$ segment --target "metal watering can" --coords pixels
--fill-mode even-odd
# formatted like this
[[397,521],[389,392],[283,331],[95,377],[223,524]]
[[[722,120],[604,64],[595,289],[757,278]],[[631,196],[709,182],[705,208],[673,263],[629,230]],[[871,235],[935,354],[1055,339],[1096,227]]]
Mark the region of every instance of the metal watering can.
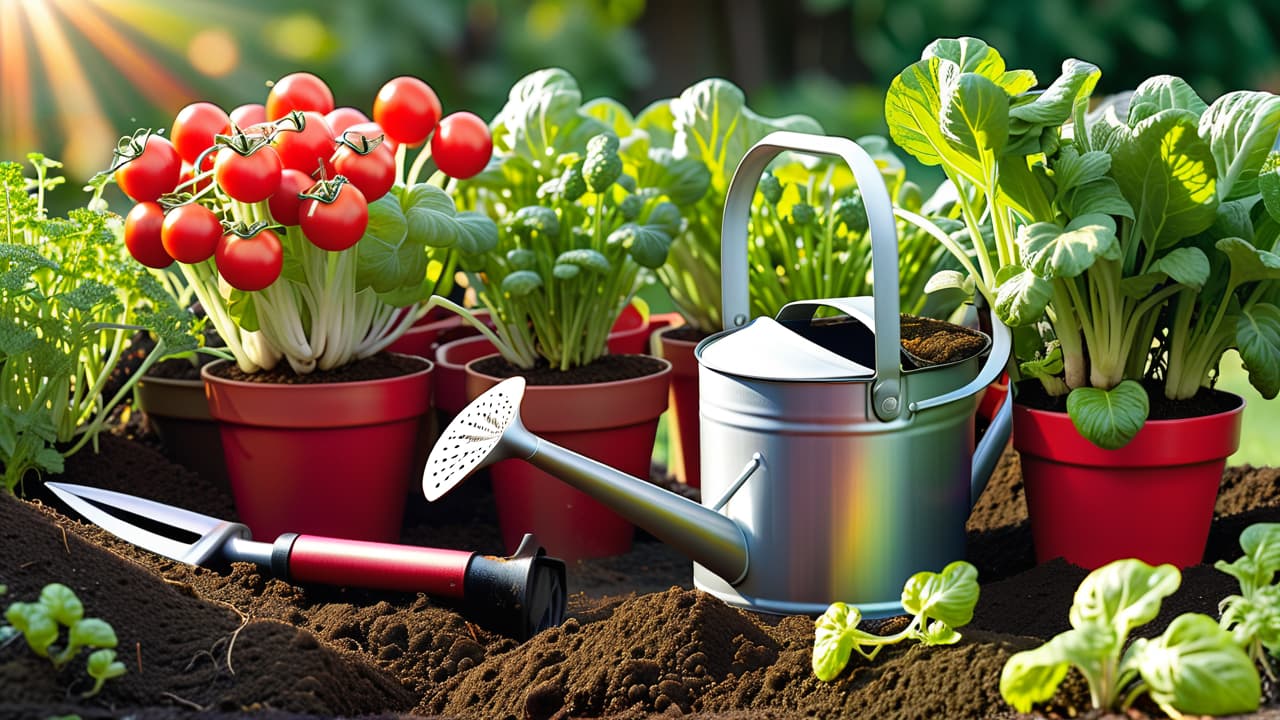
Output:
[[[995,319],[985,364],[976,356],[950,364],[903,370],[900,344],[896,226],[888,193],[875,162],[857,143],[841,138],[776,131],[746,152],[728,189],[722,235],[722,290],[726,329],[698,345],[703,480],[701,505],[535,436],[518,419],[524,378],[507,379],[472,402],[446,429],[430,454],[422,479],[426,498],[434,501],[476,469],[507,458],[521,458],[595,498],[695,560],[694,585],[736,606],[770,613],[821,614],[835,600],[857,605],[867,618],[901,613],[900,596],[904,581],[918,570],[937,569],[964,556],[966,519],[1007,442],[1011,423],[1011,403],[1004,404],[975,451],[972,424],[978,394],[1004,370],[1010,351],[1010,332]],[[873,251],[874,296],[788,303],[776,317],[748,321],[747,230],[751,200],[760,176],[772,159],[787,150],[841,157],[851,168],[866,204]],[[809,322],[819,307],[836,309],[853,320],[837,325]]]

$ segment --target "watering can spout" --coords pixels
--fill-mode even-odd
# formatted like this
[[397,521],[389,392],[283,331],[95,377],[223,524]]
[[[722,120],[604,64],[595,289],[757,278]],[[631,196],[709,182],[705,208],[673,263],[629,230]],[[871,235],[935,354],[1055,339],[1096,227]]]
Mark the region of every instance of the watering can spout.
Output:
[[1012,426],[1012,396],[1004,399],[976,448],[973,456],[971,468],[971,505],[975,505],[989,481],[1010,438]]
[[729,518],[688,499],[533,435],[522,425],[518,412],[525,385],[523,378],[513,377],[495,385],[475,400],[451,422],[433,448],[423,474],[423,492],[430,502],[440,497],[475,470],[509,458],[522,459],[601,502],[733,585],[746,577],[748,566],[748,543],[742,529]]

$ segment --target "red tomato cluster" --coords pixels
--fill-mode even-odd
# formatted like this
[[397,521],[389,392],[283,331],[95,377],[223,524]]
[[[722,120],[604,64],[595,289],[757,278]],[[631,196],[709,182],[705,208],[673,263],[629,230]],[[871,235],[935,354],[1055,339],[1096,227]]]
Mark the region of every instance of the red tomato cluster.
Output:
[[[246,204],[265,203],[260,214],[269,215],[273,225],[298,226],[310,242],[323,250],[340,251],[352,246],[365,234],[369,204],[389,192],[396,181],[396,154],[400,146],[417,146],[429,140],[432,158],[445,174],[462,180],[483,171],[492,154],[492,141],[486,124],[472,113],[460,112],[443,117],[440,101],[428,84],[414,77],[398,77],[385,84],[374,99],[372,120],[357,108],[335,106],[332,92],[321,78],[300,71],[275,82],[264,105],[244,104],[228,113],[213,103],[196,102],[179,111],[168,139],[154,133],[132,147],[131,156],[114,172],[117,185],[137,203],[125,219],[125,245],[136,260],[149,267],[165,268],[175,260],[193,265],[213,258],[220,275],[234,288],[252,292],[269,286],[282,272],[283,251],[279,235],[272,229],[230,231],[231,221],[214,210],[230,207],[228,200]],[[158,200],[175,190],[198,195],[195,200],[166,209]],[[346,182],[324,182],[340,175]]]

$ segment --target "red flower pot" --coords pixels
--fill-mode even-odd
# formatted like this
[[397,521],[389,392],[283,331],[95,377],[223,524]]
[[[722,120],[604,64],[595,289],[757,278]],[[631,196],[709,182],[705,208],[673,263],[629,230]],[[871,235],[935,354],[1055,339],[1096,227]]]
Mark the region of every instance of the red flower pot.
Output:
[[[387,347],[387,351],[415,356],[431,360],[438,345],[457,339],[479,335],[479,331],[456,314],[444,308],[437,307],[432,310]],[[474,315],[488,326],[494,327],[487,309],[473,310]]]
[[[670,366],[657,373],[639,378],[596,384],[527,387],[520,411],[523,424],[534,434],[637,477],[647,479],[659,416],[666,410]],[[630,551],[635,527],[601,502],[521,460],[504,460],[489,468],[505,548],[513,552],[525,532],[534,532],[550,554],[571,562],[586,558],[619,555]],[[473,360],[466,368],[468,395],[474,399],[501,379],[475,371]]]
[[1201,563],[1226,460],[1238,447],[1244,401],[1240,398],[1234,410],[1195,418],[1148,421],[1128,445],[1116,450],[1102,450],[1078,434],[1067,413],[1031,409],[1015,402],[1013,444],[1020,454],[1029,515],[1037,559],[1040,563],[1058,557],[1090,570],[1121,558],[1137,558],[1151,564],[1170,563],[1183,568]]
[[659,356],[669,361],[672,366],[669,403],[672,421],[668,428],[670,457],[668,471],[679,480],[692,487],[700,488],[700,448],[698,363],[694,353],[698,342],[668,337],[669,331],[680,325],[674,324],[655,333],[659,344]]
[[226,361],[220,361],[202,369],[210,412],[219,421],[227,469],[238,514],[256,537],[269,540],[286,531],[392,543],[399,538],[415,442],[422,418],[430,409],[431,365],[409,375],[370,381],[321,384],[276,384],[226,380],[210,371]]

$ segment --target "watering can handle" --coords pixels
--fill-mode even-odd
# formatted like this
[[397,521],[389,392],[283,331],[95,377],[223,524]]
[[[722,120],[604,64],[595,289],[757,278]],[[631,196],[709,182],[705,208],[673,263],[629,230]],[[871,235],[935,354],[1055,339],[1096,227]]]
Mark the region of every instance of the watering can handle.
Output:
[[871,390],[872,410],[881,421],[891,421],[902,413],[899,352],[898,243],[892,203],[879,168],[869,154],[855,142],[846,138],[780,131],[769,134],[745,153],[734,174],[726,195],[721,241],[722,301],[725,330],[744,326],[749,319],[747,246],[751,204],[759,179],[771,161],[784,150],[839,157],[844,160],[852,171],[867,210],[872,251],[875,336],[875,378]]

